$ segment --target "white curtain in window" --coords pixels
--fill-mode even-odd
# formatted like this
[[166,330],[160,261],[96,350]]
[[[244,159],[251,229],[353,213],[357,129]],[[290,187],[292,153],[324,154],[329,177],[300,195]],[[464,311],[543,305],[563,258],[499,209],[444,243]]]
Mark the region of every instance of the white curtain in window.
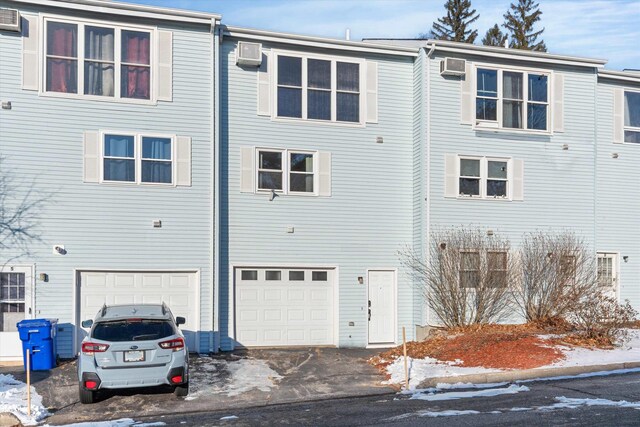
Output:
[[105,28],[87,26],[85,33],[85,94],[105,96],[114,96],[114,30]]

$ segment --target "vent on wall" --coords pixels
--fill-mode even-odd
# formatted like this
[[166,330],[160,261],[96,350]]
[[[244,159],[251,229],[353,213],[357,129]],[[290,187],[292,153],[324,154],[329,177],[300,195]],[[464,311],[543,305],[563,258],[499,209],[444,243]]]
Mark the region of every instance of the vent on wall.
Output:
[[237,47],[236,60],[237,65],[253,66],[257,67],[261,65],[262,59],[262,49],[260,43],[239,42]]
[[0,8],[0,30],[3,30],[19,32],[21,30],[20,25],[20,15],[18,11],[14,9]]
[[450,58],[445,58],[441,61],[440,68],[440,74],[444,76],[465,76],[466,61],[464,59]]

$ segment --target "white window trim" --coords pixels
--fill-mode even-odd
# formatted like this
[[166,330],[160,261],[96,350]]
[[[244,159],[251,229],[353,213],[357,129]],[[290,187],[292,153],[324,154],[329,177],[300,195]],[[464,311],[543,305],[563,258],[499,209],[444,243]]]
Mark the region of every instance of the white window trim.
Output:
[[[494,64],[482,63],[474,63],[472,68],[473,78],[471,107],[472,111],[473,129],[481,131],[485,130],[494,131],[546,135],[553,135],[552,110],[554,103],[552,87],[553,83],[553,72],[548,70],[521,67],[507,66],[498,66]],[[503,127],[502,122],[502,117],[503,110],[502,101],[504,100],[503,93],[502,75],[504,71],[523,73],[523,128],[515,128]],[[528,74],[547,75],[547,130],[527,129],[527,107],[528,103],[539,104],[546,104],[536,101],[528,101]],[[477,82],[477,69],[497,70],[497,121],[480,120],[476,118]]]
[[[458,199],[490,200],[505,201],[509,201],[513,200],[513,163],[512,158],[487,156],[458,155],[456,165],[456,174],[457,178],[456,182],[457,188],[456,194]],[[462,159],[473,160],[480,160],[480,174],[479,195],[461,195],[459,189],[461,174],[461,168],[460,164]],[[507,185],[506,197],[499,197],[487,196],[487,181],[489,180],[488,173],[488,161],[507,162],[507,172],[506,187]],[[502,180],[504,179],[492,178],[490,180]]]
[[[359,127],[364,127],[366,123],[366,98],[367,94],[366,75],[366,61],[362,59],[332,55],[310,54],[294,51],[272,49],[271,60],[273,73],[271,80],[271,120],[278,121],[299,123],[332,125],[336,126]],[[301,102],[302,111],[301,118],[278,116],[278,105],[277,101],[278,95],[278,56],[286,56],[302,58],[302,64],[301,68],[302,78],[302,97]],[[306,118],[307,114],[307,59],[316,59],[320,60],[331,61],[331,120],[310,119]],[[359,122],[345,122],[336,120],[337,91],[337,62],[352,63],[359,65]]]
[[631,131],[640,133],[640,127],[625,126],[625,94],[628,92],[640,94],[640,90],[636,89],[626,88],[622,88],[623,93],[622,100],[623,105],[622,106],[622,130],[623,128],[622,143],[624,144],[636,146],[640,145],[640,144],[636,143],[630,142],[625,141],[624,132]]
[[[612,258],[612,272],[613,282],[611,286],[615,291],[617,298],[619,294],[619,287],[620,279],[619,281],[620,273],[620,252],[612,251],[597,251],[597,261],[602,258]],[[599,287],[602,289],[606,288],[606,286],[602,286],[598,283]],[[597,274],[598,266],[596,262],[596,276]]]
[[[282,172],[283,176],[282,183],[282,190],[273,190],[278,194],[300,196],[318,196],[319,175],[318,164],[318,151],[308,150],[267,148],[265,147],[256,147],[254,150],[254,187],[256,193],[271,193],[272,189],[259,189],[259,152],[269,152],[280,153],[282,157]],[[290,168],[290,153],[312,154],[313,158],[313,192],[307,192],[291,191],[289,185],[291,169]]]
[[[157,33],[157,27],[133,25],[121,23],[88,19],[74,19],[67,16],[50,14],[39,14],[41,32],[39,42],[39,67],[40,79],[38,92],[40,96],[73,99],[82,99],[106,102],[127,103],[149,105],[157,105],[156,77],[158,68],[157,47],[158,40]],[[51,92],[46,89],[47,28],[46,24],[51,21],[78,25],[77,43],[78,79],[77,85],[78,93]],[[88,95],[84,94],[84,29],[86,25],[114,29],[114,96],[108,96]],[[150,99],[123,98],[115,95],[120,95],[121,53],[121,35],[122,30],[145,32],[150,33]]]
[[[175,134],[149,133],[145,132],[141,133],[137,133],[129,131],[105,130],[99,131],[99,147],[100,151],[99,156],[99,183],[108,185],[145,186],[176,187],[177,183],[176,178],[176,168],[177,162],[176,153],[176,148],[177,139]],[[104,179],[104,162],[105,158],[104,153],[105,139],[105,135],[131,136],[134,137],[134,151],[135,173],[135,181],[113,181]],[[142,182],[142,137],[151,137],[171,139],[171,173],[172,183]]]

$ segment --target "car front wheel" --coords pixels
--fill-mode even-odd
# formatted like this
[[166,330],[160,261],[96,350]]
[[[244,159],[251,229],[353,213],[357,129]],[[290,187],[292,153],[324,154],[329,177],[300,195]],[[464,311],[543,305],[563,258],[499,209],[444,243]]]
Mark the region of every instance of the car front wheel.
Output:
[[185,383],[185,384],[178,386],[174,387],[174,392],[175,396],[180,397],[184,397],[188,395],[189,391],[189,383]]
[[96,392],[94,391],[85,389],[82,385],[79,385],[79,399],[82,404],[93,404],[96,400]]

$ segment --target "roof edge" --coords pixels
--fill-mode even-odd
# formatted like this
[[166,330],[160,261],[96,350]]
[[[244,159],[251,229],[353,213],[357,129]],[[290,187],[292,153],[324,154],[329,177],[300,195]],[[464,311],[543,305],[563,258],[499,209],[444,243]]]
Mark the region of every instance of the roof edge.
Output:
[[346,40],[324,37],[277,32],[272,31],[225,25],[223,26],[225,35],[231,37],[246,38],[278,42],[283,42],[291,44],[346,50],[403,56],[418,57],[419,48],[403,47],[357,41]]
[[640,74],[636,72],[635,73],[624,71],[610,70],[602,69],[598,71],[598,77],[600,77],[614,80],[635,82],[640,83]]
[[570,65],[592,67],[599,68],[604,66],[609,60],[554,54],[517,49],[488,46],[482,46],[465,43],[437,40],[430,39],[425,41],[425,48],[455,52],[472,52],[477,55],[501,57],[526,60],[538,62],[559,63]]
[[141,17],[171,21],[196,23],[203,24],[209,24],[213,21],[221,21],[222,15],[212,13],[169,8],[135,4],[117,1],[107,0],[8,0],[9,3],[25,4],[75,10],[84,10],[103,13]]

